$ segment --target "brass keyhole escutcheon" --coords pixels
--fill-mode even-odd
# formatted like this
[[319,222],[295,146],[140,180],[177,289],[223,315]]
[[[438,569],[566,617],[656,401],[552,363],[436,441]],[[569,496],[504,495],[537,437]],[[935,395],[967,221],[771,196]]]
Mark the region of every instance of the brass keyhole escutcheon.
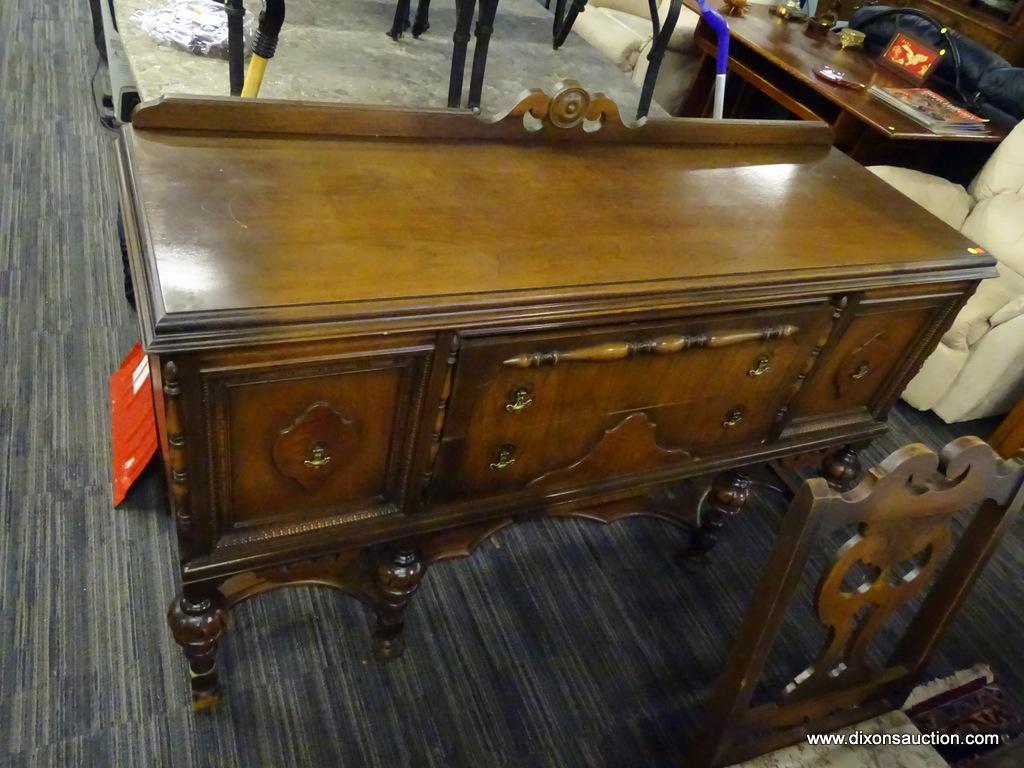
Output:
[[303,462],[304,465],[313,469],[321,469],[331,462],[332,458],[327,451],[327,447],[322,443],[316,443],[311,448],[307,457]]
[[533,403],[533,399],[528,388],[524,386],[520,386],[511,392],[508,401],[505,406],[506,411],[512,413],[516,413],[520,412],[528,407]]
[[855,380],[860,380],[866,377],[870,372],[870,366],[866,363],[860,363],[851,374],[851,378]]
[[723,427],[730,428],[740,423],[744,417],[744,409],[741,407],[736,407],[727,413],[722,423]]
[[758,377],[769,371],[771,367],[771,358],[767,355],[760,355],[754,362],[752,367],[747,371],[748,376],[753,377]]
[[515,455],[515,446],[510,444],[504,444],[498,449],[495,461],[489,464],[491,470],[502,470],[513,464],[516,460]]

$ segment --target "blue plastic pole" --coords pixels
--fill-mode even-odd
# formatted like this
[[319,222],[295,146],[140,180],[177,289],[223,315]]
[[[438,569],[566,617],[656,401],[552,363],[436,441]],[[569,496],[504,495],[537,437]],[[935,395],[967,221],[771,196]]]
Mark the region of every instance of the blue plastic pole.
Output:
[[723,15],[713,9],[707,4],[707,0],[698,0],[701,16],[715,33],[717,38],[716,69],[713,115],[714,119],[722,119],[723,115],[726,78],[728,68],[729,30],[728,24]]

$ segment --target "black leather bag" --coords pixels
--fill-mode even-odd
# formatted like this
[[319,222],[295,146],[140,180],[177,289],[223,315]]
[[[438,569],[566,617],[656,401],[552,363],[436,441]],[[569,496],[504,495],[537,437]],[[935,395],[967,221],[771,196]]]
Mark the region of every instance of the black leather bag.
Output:
[[1008,128],[1024,118],[1024,69],[1013,67],[1003,58],[970,38],[944,26],[923,12],[907,8],[883,6],[866,6],[854,11],[849,26],[866,33],[865,51],[877,55],[886,47],[897,31],[906,32],[932,47],[947,50],[947,54],[934,72],[927,86],[962,101],[969,109]]

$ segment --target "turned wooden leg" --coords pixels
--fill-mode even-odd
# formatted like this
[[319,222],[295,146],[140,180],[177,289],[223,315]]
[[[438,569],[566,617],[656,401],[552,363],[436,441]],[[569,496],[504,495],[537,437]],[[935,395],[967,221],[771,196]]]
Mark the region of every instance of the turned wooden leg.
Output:
[[467,46],[470,39],[470,30],[474,13],[476,8],[476,0],[455,0],[457,17],[455,30],[453,34],[453,51],[449,85],[448,108],[458,108],[461,104],[463,82],[465,71],[465,63]]
[[378,562],[374,575],[377,603],[377,621],[373,636],[375,657],[380,661],[385,662],[400,657],[404,649],[403,633],[405,618],[405,611],[423,576],[425,569],[418,553],[409,549],[400,549],[385,553]]
[[857,451],[851,445],[846,445],[827,454],[823,459],[821,464],[822,474],[832,488],[842,492],[850,490],[860,482],[863,472]]
[[740,472],[728,470],[715,477],[707,496],[706,507],[701,515],[700,525],[694,532],[688,548],[684,554],[688,557],[707,555],[717,543],[719,531],[723,528],[726,518],[737,514],[742,510],[748,499],[751,480]]
[[217,705],[220,691],[215,655],[219,639],[225,626],[226,616],[223,606],[223,597],[217,589],[200,589],[187,587],[170,603],[167,618],[173,637],[183,650],[189,665],[193,709],[197,711]]

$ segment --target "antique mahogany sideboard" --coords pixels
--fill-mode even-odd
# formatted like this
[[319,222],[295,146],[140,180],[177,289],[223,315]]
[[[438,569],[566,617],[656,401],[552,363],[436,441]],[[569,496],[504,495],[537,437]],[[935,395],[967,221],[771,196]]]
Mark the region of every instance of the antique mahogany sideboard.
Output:
[[376,611],[375,649],[384,660],[400,653],[405,611],[429,564],[469,552],[486,536],[522,515],[579,515],[605,522],[641,513],[689,525],[686,510],[653,503],[668,484],[717,472],[693,546],[706,551],[725,515],[740,511],[749,489],[743,466],[829,448],[825,470],[839,484],[855,475],[855,447],[884,432],[886,412],[977,284],[994,273],[992,258],[837,151],[824,124],[664,119],[625,126],[612,103],[567,82],[551,97],[533,90],[508,114],[490,123],[470,113],[255,101],[173,99],[142,106],[120,141],[121,194],[144,344],[152,365],[160,437],[178,536],[183,587],[167,616],[189,662],[195,706],[211,704],[219,693],[214,654],[230,607],[261,592],[291,584],[322,584],[342,589]]

